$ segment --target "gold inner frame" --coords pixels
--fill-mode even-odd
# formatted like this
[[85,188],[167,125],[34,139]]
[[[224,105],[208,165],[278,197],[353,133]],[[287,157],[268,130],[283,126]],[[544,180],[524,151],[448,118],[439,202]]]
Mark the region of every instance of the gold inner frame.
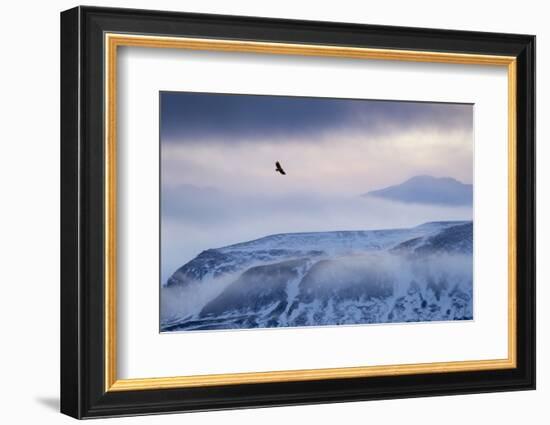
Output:
[[[517,250],[516,209],[516,58],[512,56],[501,56],[436,52],[297,44],[137,35],[106,33],[105,38],[105,188],[105,330],[105,391],[122,391],[260,383],[415,374],[420,373],[441,373],[516,368],[516,254]],[[116,268],[117,263],[116,182],[117,64],[117,50],[119,46],[241,52],[290,55],[317,56],[400,61],[502,66],[507,67],[508,77],[508,357],[503,359],[443,362],[410,364],[293,370],[185,376],[117,379]]]

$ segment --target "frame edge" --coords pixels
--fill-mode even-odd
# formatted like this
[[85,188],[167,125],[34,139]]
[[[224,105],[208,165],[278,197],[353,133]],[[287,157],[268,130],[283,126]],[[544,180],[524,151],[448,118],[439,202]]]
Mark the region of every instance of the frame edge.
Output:
[[82,333],[80,326],[80,288],[79,257],[81,252],[79,237],[79,218],[80,208],[79,191],[80,97],[80,8],[76,7],[60,13],[60,67],[61,71],[60,92],[60,163],[61,220],[60,227],[61,264],[60,301],[61,305],[60,322],[60,412],[75,418],[82,418],[82,382],[80,373],[82,352],[80,337]]

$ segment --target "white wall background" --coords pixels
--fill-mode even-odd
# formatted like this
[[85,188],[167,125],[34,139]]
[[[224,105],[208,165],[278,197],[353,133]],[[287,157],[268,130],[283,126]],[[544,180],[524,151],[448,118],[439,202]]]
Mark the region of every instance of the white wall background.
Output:
[[[70,1],[57,0],[48,2],[13,1],[3,5],[0,28],[2,44],[0,74],[0,182],[2,205],[0,212],[0,284],[3,289],[0,306],[0,415],[2,423],[69,423],[71,419],[58,414],[59,368],[59,51],[59,12],[78,4]],[[545,160],[550,159],[550,126],[544,118],[549,115],[550,33],[544,1],[477,1],[465,0],[451,4],[433,0],[374,2],[343,0],[336,2],[281,0],[266,2],[250,0],[212,0],[98,1],[97,5],[320,20],[487,31],[529,33],[537,35],[538,115],[538,218],[550,216],[550,196],[544,182],[550,180],[550,167],[545,167]],[[545,403],[550,397],[550,333],[547,327],[550,321],[550,313],[544,309],[550,290],[546,284],[550,276],[548,239],[550,235],[549,221],[541,219],[538,224],[538,391],[507,393],[247,410],[119,419],[110,421],[130,424],[161,423],[215,424],[298,423],[303,421],[332,424],[338,422],[431,424],[443,423],[447,425],[490,422],[504,425],[521,422],[546,423],[550,415]]]

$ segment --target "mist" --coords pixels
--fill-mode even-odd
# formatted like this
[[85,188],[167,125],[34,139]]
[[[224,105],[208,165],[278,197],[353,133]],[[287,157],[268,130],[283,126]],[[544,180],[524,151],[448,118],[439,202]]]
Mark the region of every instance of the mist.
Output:
[[453,207],[419,204],[408,204],[369,197],[328,195],[299,192],[273,195],[267,194],[259,195],[231,194],[211,187],[203,188],[185,185],[163,191],[161,234],[161,273],[163,285],[173,272],[206,249],[216,248],[281,233],[408,228],[431,221],[472,220],[472,210],[471,206]]

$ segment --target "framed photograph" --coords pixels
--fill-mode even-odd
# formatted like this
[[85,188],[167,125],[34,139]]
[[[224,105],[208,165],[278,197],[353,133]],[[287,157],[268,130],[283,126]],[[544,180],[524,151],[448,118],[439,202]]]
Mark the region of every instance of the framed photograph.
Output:
[[80,418],[535,389],[535,36],[119,9],[79,7],[61,13],[61,191],[62,195],[61,362],[61,412]]

